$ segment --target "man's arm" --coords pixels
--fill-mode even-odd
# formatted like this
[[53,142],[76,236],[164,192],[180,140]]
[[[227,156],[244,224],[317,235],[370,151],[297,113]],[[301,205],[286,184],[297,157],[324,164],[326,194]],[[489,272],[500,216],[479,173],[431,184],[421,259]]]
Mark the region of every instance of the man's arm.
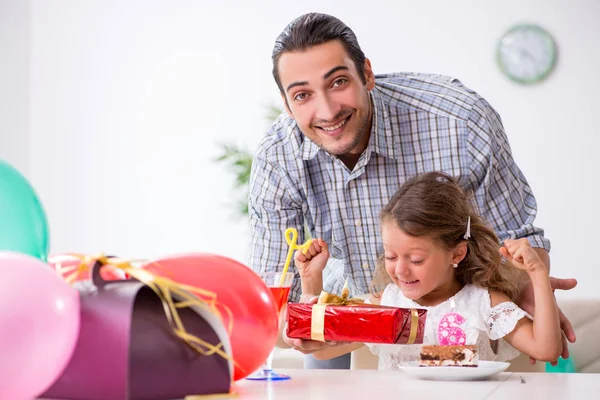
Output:
[[[302,206],[298,200],[299,196],[293,196],[291,187],[282,177],[283,171],[267,159],[266,152],[261,145],[257,151],[253,160],[249,186],[249,211],[251,232],[249,265],[255,272],[274,271],[282,271],[285,263],[289,246],[287,245],[284,232],[288,228],[295,228],[298,232],[297,243],[304,243],[304,237]],[[290,295],[289,301],[298,301],[300,294],[300,281],[292,261],[289,271],[296,273]]]
[[[493,227],[502,242],[507,239],[527,238],[546,266],[550,269],[550,242],[544,235],[543,230],[533,225],[537,212],[537,203],[532,190],[520,169],[514,161],[506,135],[499,116],[485,100],[481,99],[474,107],[469,119],[469,144],[471,177],[470,182],[474,190],[476,203],[481,214]],[[533,316],[535,308],[532,287],[530,281],[523,290],[518,305]],[[575,279],[559,279],[550,277],[553,289],[572,289],[576,284]],[[569,321],[560,310],[561,327],[569,341],[575,342],[575,334]],[[568,348],[565,341],[563,348],[563,358],[568,358]]]
[[[544,237],[544,231],[533,224],[537,214],[537,203],[532,190],[521,170],[514,161],[508,140],[499,116],[493,108],[484,100],[480,99],[474,106],[468,121],[470,184],[474,192],[475,200],[480,213],[493,227],[500,240],[510,239],[527,238],[533,247],[550,251],[550,241]],[[542,260],[549,265],[549,260],[547,253]]]
[[545,249],[541,248],[534,248],[534,249],[540,258],[546,266],[548,270],[549,272],[550,270],[550,259],[549,254]]

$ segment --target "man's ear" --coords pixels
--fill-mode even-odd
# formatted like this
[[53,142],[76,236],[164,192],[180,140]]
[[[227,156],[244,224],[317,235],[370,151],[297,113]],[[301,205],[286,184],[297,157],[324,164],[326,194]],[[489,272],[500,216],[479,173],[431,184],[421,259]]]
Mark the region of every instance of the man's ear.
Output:
[[463,241],[460,243],[454,248],[452,256],[452,262],[455,263],[459,263],[466,257],[467,251],[467,241]]
[[287,99],[284,93],[280,92],[281,97],[284,104],[285,109],[289,116],[293,119],[295,119],[293,114],[290,109],[288,104]]
[[369,58],[365,58],[364,69],[366,84],[367,90],[371,91],[374,88],[375,84],[375,78],[371,65]]

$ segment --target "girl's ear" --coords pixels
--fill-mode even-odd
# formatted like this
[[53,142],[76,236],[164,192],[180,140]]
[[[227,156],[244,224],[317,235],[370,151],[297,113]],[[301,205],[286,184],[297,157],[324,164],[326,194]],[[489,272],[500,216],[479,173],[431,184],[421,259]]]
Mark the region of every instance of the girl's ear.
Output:
[[452,262],[457,264],[461,262],[465,257],[467,253],[467,241],[463,241],[457,245],[454,249],[452,253]]

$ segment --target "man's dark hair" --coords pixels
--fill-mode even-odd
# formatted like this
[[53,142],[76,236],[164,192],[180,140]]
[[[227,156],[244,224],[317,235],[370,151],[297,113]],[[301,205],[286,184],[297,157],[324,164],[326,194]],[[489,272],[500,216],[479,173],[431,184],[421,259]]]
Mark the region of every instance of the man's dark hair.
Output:
[[304,51],[311,47],[333,40],[340,40],[349,56],[353,61],[357,71],[363,83],[366,83],[364,68],[365,56],[359,45],[356,37],[353,31],[340,20],[330,15],[318,13],[309,13],[301,16],[292,21],[282,32],[277,38],[272,52],[273,70],[273,76],[281,92],[284,92],[279,75],[278,66],[279,59],[284,52],[299,51]]

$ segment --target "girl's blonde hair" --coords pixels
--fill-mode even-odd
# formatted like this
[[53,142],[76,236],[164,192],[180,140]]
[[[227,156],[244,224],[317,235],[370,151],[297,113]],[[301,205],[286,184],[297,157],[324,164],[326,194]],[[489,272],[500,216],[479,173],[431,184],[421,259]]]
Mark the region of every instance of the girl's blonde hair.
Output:
[[[467,194],[453,177],[443,173],[431,172],[413,178],[404,184],[385,206],[380,215],[381,223],[394,221],[402,231],[411,236],[420,237],[429,237],[440,242],[447,249],[451,249],[465,240],[467,244],[467,254],[455,270],[457,278],[461,284],[473,284],[481,287],[503,292],[513,300],[517,298],[525,280],[526,274],[512,265],[499,254],[499,240],[494,232],[474,210],[471,201],[471,196]],[[380,292],[387,284],[392,282],[385,269],[381,255],[371,286],[373,293]],[[469,218],[470,216],[470,238],[464,239]]]

